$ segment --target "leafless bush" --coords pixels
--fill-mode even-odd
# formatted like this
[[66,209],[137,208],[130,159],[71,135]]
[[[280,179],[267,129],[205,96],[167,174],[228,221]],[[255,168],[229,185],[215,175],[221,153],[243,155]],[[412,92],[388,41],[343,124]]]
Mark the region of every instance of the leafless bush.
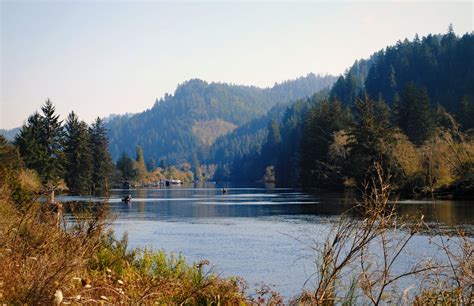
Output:
[[331,305],[337,303],[350,303],[360,298],[377,305],[383,301],[392,303],[403,298],[403,292],[397,298],[392,294],[388,294],[389,289],[401,279],[416,275],[439,268],[434,262],[420,262],[412,266],[406,271],[395,273],[394,268],[414,236],[424,227],[423,216],[414,221],[405,222],[396,214],[396,204],[390,201],[390,176],[384,172],[383,167],[377,163],[373,166],[375,174],[367,184],[363,193],[362,199],[354,209],[358,211],[361,219],[350,217],[347,213],[343,215],[338,223],[323,243],[314,247],[317,257],[317,266],[315,291],[307,291],[302,294],[293,302],[298,303],[325,305]]

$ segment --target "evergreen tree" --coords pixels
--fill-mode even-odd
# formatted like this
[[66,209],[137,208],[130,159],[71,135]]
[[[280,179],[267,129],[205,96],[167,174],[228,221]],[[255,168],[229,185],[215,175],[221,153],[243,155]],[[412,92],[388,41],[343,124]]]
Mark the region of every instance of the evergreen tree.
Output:
[[155,159],[153,158],[151,158],[151,160],[150,158],[146,164],[146,167],[148,172],[154,172],[156,169],[157,168]]
[[394,137],[395,131],[391,123],[390,118],[389,109],[382,100],[374,101],[365,96],[364,99],[359,99],[356,101],[355,120],[352,126],[349,130],[349,147],[350,153],[347,173],[351,173],[358,183],[364,183],[367,178],[371,176],[375,161],[379,163],[387,170],[386,173],[392,173],[395,169],[391,154],[395,141]]
[[63,175],[64,171],[63,136],[62,121],[59,120],[59,115],[55,115],[55,108],[49,99],[48,99],[45,104],[41,109],[43,114],[42,119],[40,142],[41,146],[46,149],[46,155],[39,173],[43,177],[45,181],[50,181],[54,183],[58,182]]
[[325,100],[320,102],[310,110],[306,118],[301,145],[302,156],[301,160],[302,176],[303,185],[307,187],[331,187],[338,184],[340,179],[340,166],[333,163],[329,154],[329,149],[334,140],[335,133],[348,128],[351,121],[351,116],[349,111],[343,107],[339,99],[333,99],[329,101]]
[[160,159],[159,167],[163,170],[165,170],[167,168],[167,164],[165,160],[166,159],[161,158],[163,159]]
[[276,161],[273,168],[274,177],[275,181],[278,186],[295,186],[300,184],[300,178],[301,174],[300,169],[300,146],[301,148],[300,142],[302,137],[304,126],[304,122],[311,105],[318,99],[314,95],[311,99],[299,100],[289,107],[287,109],[279,125],[279,129],[281,134],[281,142],[278,146],[278,155],[276,155]]
[[108,141],[106,128],[103,120],[98,117],[89,129],[90,139],[90,145],[93,158],[92,177],[92,192],[105,191],[109,190],[110,181],[113,171],[113,167],[112,159],[108,150]]
[[461,102],[458,114],[459,121],[463,130],[468,130],[474,128],[474,104],[473,99],[466,95],[467,96],[464,96]]
[[90,194],[92,172],[92,158],[89,144],[90,140],[88,128],[86,123],[78,119],[77,115],[73,112],[71,112],[68,117],[65,124],[65,139],[64,143],[65,163],[65,180],[71,194]]
[[398,112],[398,125],[414,144],[420,145],[426,141],[435,132],[435,117],[432,109],[431,108],[429,98],[425,89],[420,89],[413,83],[409,83],[402,95]]
[[125,153],[122,153],[122,154],[118,161],[117,162],[117,169],[120,170],[123,179],[128,180],[135,180],[137,175],[136,174],[136,169],[134,161]]
[[14,141],[15,146],[17,147],[22,158],[27,168],[33,169],[39,171],[41,167],[42,163],[46,155],[46,151],[44,147],[40,143],[41,130],[42,122],[41,117],[39,113],[35,112],[34,114],[29,117],[26,124],[22,126]]
[[135,165],[136,169],[136,175],[138,180],[142,180],[145,178],[147,170],[146,172],[146,170],[143,150],[141,146],[137,146],[136,151],[136,157],[135,161],[136,161]]
[[56,185],[62,177],[64,172],[63,136],[62,123],[59,119],[59,115],[55,115],[55,108],[49,99],[48,99],[41,109],[42,115],[36,113],[29,117],[28,122],[22,128],[19,134],[16,138],[15,142],[19,149],[20,153],[25,161],[27,167],[31,168],[37,171],[44,184],[49,183]]
[[268,129],[267,140],[266,142],[268,146],[273,147],[281,143],[282,139],[278,122],[274,119],[272,119],[269,125]]
[[194,175],[196,180],[201,181],[203,180],[203,177],[200,165],[196,154],[193,154],[193,169]]

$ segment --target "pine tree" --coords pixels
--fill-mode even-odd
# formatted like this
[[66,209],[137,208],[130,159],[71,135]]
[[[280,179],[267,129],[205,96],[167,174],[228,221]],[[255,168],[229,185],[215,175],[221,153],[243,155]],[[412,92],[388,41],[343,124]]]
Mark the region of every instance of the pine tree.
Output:
[[134,164],[134,162],[126,153],[122,153],[122,154],[118,161],[117,162],[117,168],[122,174],[122,178],[125,180],[135,180],[136,178],[136,168]]
[[198,162],[197,155],[195,154],[193,154],[193,168],[192,166],[194,174],[196,180],[201,181],[203,180],[203,177],[199,161]]
[[153,172],[155,171],[157,167],[156,164],[156,160],[154,158],[150,158],[146,164],[147,171],[149,172]]
[[432,109],[431,108],[429,98],[425,89],[420,89],[413,83],[409,83],[402,95],[398,112],[398,125],[411,141],[417,145],[421,145],[434,134],[435,128],[435,117]]
[[89,129],[90,139],[90,145],[93,158],[92,183],[92,192],[104,191],[108,191],[110,187],[109,186],[114,167],[108,148],[108,141],[106,128],[103,120],[98,117]]
[[71,112],[68,117],[65,124],[65,139],[64,143],[65,163],[65,180],[71,194],[89,194],[91,185],[92,173],[92,158],[89,144],[90,140],[88,128],[86,123],[78,119],[77,115],[73,112]]
[[468,130],[474,128],[474,103],[472,99],[471,100],[469,96],[466,95],[462,98],[458,112],[458,115],[459,121],[463,130]]
[[39,142],[45,147],[47,152],[45,162],[44,160],[43,168],[40,174],[47,180],[58,181],[62,176],[64,171],[63,162],[64,164],[63,143],[63,136],[62,121],[59,120],[59,115],[55,115],[55,108],[49,99],[48,99],[45,104],[41,109],[43,113],[42,122],[42,134]]
[[34,114],[29,117],[26,124],[21,127],[19,134],[15,137],[14,144],[18,149],[23,160],[27,168],[33,169],[39,171],[43,160],[46,155],[46,149],[40,145],[40,138],[42,122],[41,117],[39,113],[35,112]]
[[64,172],[63,136],[62,123],[59,119],[59,115],[55,115],[55,108],[49,99],[48,99],[41,109],[42,115],[36,113],[29,117],[28,121],[22,128],[19,134],[16,138],[15,143],[19,149],[21,155],[25,162],[26,166],[37,171],[41,178],[44,184],[48,183],[54,185],[56,185],[62,177]]
[[349,127],[351,120],[350,112],[342,106],[340,100],[336,98],[329,101],[324,100],[320,102],[310,110],[305,122],[304,130],[301,143],[301,163],[303,184],[308,187],[335,186],[338,182],[337,169],[340,165],[333,164],[329,155],[329,150],[330,146],[333,142],[335,133]]
[[387,171],[384,173],[392,173],[394,166],[391,154],[395,141],[394,137],[395,131],[391,123],[389,109],[382,100],[374,101],[365,96],[364,99],[358,99],[356,103],[355,120],[353,125],[349,131],[349,137],[350,161],[347,172],[351,173],[358,183],[363,183],[372,173],[373,167],[375,162],[380,163]]
[[282,139],[278,122],[274,119],[273,118],[269,125],[268,130],[267,140],[267,144],[271,147],[275,146],[281,143]]
[[138,180],[142,180],[145,178],[147,170],[146,172],[146,170],[143,150],[141,146],[137,146],[136,151],[136,163],[135,163],[137,178]]

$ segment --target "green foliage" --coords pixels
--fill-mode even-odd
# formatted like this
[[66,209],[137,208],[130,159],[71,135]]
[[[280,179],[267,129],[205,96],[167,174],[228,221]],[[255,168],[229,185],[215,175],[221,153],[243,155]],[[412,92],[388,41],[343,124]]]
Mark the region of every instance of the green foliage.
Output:
[[156,164],[156,160],[152,158],[148,160],[146,164],[146,168],[148,172],[152,172],[156,170],[157,166]]
[[55,113],[55,108],[49,99],[42,108],[42,114],[35,113],[28,118],[27,122],[21,129],[14,142],[26,167],[36,171],[41,178],[43,184],[52,187],[58,187],[64,178],[71,194],[88,194],[109,188],[109,181],[114,169],[108,149],[108,141],[105,126],[102,120],[98,118],[91,127],[79,119],[74,112],[70,113],[64,126]]
[[[330,86],[335,78],[331,76],[317,76],[311,74],[305,77],[275,85],[271,88],[263,89],[250,86],[240,86],[221,83],[209,83],[196,79],[190,80],[178,86],[173,95],[168,95],[157,101],[152,108],[142,113],[131,116],[125,116],[113,119],[108,124],[108,128],[110,140],[110,149],[114,159],[118,159],[121,152],[125,152],[129,155],[133,154],[133,149],[138,145],[142,146],[148,157],[157,160],[164,158],[170,163],[179,164],[186,161],[190,162],[193,154],[197,153],[200,160],[209,159],[223,159],[225,155],[229,156],[234,153],[226,153],[218,149],[211,149],[213,155],[208,155],[209,145],[213,143],[217,136],[223,136],[223,133],[229,133],[233,128],[242,126],[253,120],[265,115],[270,109],[278,103],[286,104],[297,99],[309,96],[321,89]],[[238,144],[230,148],[226,146],[218,146],[224,150],[239,151]],[[243,141],[246,147],[253,147],[252,140],[247,136]],[[219,129],[209,128],[209,122],[215,127],[217,122]],[[259,133],[258,139],[263,135]]]
[[21,159],[17,148],[8,142],[4,137],[0,135],[0,189],[2,193],[10,194],[13,201],[20,205],[31,200],[40,189],[40,181],[37,175],[34,171],[24,169],[24,164]]
[[361,92],[363,92],[365,88],[365,83],[369,70],[372,66],[378,59],[380,54],[376,53],[367,60],[356,60],[354,64],[348,69],[344,75],[340,76],[336,82],[331,89],[330,94],[331,99],[337,98],[344,105],[353,105],[356,101],[357,97],[359,97]]
[[141,146],[137,146],[136,151],[136,157],[135,161],[136,175],[138,180],[143,180],[145,177],[147,173],[147,171],[145,165],[143,149],[142,150]]
[[334,135],[338,132],[348,128],[352,120],[349,110],[343,107],[338,98],[330,100],[323,100],[311,108],[306,118],[303,135],[301,143],[301,152],[302,184],[307,187],[331,187],[341,185],[341,167],[343,164],[334,163],[329,153],[331,146],[334,142]]
[[112,232],[107,232],[101,237],[100,244],[96,252],[89,262],[89,266],[91,270],[100,271],[104,271],[109,268],[112,268],[115,273],[122,276],[126,270],[129,262],[133,261],[137,252],[136,250],[130,251],[128,249],[128,235],[125,234],[120,241],[116,239]]
[[386,169],[391,167],[393,162],[391,154],[395,141],[395,130],[391,123],[389,109],[383,101],[373,101],[366,96],[364,99],[358,99],[356,102],[356,110],[354,116],[354,123],[349,130],[349,165],[350,169],[348,171],[355,178],[357,183],[364,183],[369,176],[373,175],[372,168],[376,162],[385,167],[385,173],[392,173],[391,169]]
[[462,98],[458,113],[459,122],[460,122],[462,129],[466,130],[473,129],[474,127],[474,100],[473,96],[470,96],[466,95]]
[[232,132],[222,137],[219,137],[213,144],[210,149],[208,163],[217,163],[222,167],[242,158],[247,155],[255,153],[260,154],[263,145],[266,140],[268,129],[268,123],[273,119],[280,121],[283,116],[286,109],[286,106],[279,104],[271,108],[267,114],[239,127]]
[[194,154],[192,160],[193,158],[193,164],[192,169],[193,167],[194,178],[199,181],[201,181],[203,180],[203,176],[200,164],[197,158],[196,154]]
[[128,180],[135,180],[137,176],[136,169],[134,162],[126,153],[122,153],[122,154],[118,161],[116,166],[118,170],[120,170],[123,179]]
[[[262,143],[260,151],[253,151],[239,159],[235,160],[232,164],[230,177],[234,180],[252,182],[263,179],[268,166],[273,166],[275,173],[276,184],[285,186],[298,184],[299,174],[299,143],[303,129],[304,119],[311,105],[321,98],[320,96],[314,96],[310,99],[297,101],[287,108],[281,118],[280,124],[276,119],[268,119],[265,141]],[[222,169],[227,172],[230,168]]]
[[464,94],[473,97],[474,91],[472,85],[474,81],[474,75],[473,71],[474,59],[472,55],[474,51],[474,35],[470,32],[461,37],[457,37],[451,30],[446,35],[429,35],[421,39],[417,37],[412,41],[404,40],[379,52],[378,60],[371,66],[365,82],[365,88],[371,97],[381,97],[390,104],[394,101],[395,94],[403,92],[405,88],[410,82],[414,82],[420,87],[425,88],[430,101],[435,104],[439,104],[451,112],[458,112]]
[[400,103],[397,110],[397,124],[415,145],[420,145],[430,138],[435,131],[435,120],[433,112],[431,108],[428,96],[426,90],[417,88],[417,86],[413,83],[409,83],[402,95]]
[[92,177],[92,192],[104,191],[108,191],[110,187],[110,182],[114,167],[111,156],[108,150],[108,143],[107,130],[104,121],[98,117],[94,122],[89,129],[91,149],[93,158]]
[[27,167],[36,170],[40,175],[44,183],[50,182],[56,184],[62,176],[64,171],[63,132],[59,115],[55,115],[55,109],[50,100],[48,99],[41,109],[42,115],[35,113],[29,117],[27,122],[21,129],[14,142],[19,149],[21,155],[24,160]]
[[64,126],[65,132],[64,146],[65,162],[65,180],[71,194],[90,194],[92,183],[92,159],[90,143],[90,137],[87,125],[85,122],[79,120],[77,116],[74,112],[71,112],[68,117]]
[[[300,143],[302,136],[304,124],[304,120],[312,104],[317,103],[318,97],[314,96],[310,99],[297,101],[287,109],[280,123],[281,141],[278,148],[272,153],[276,155],[275,160],[275,174],[276,184],[280,186],[293,186],[297,185],[300,177],[300,149]],[[272,154],[268,150],[268,154]]]

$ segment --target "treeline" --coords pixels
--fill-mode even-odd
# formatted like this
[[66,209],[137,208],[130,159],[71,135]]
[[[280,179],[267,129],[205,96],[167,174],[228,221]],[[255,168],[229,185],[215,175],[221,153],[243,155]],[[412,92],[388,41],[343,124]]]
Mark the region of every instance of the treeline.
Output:
[[26,167],[36,171],[40,178],[42,184],[52,189],[66,186],[71,194],[89,194],[108,190],[111,186],[111,180],[114,168],[108,149],[107,131],[104,122],[98,117],[91,126],[80,120],[74,112],[70,113],[64,123],[60,120],[49,98],[41,108],[41,113],[37,112],[30,116],[27,121],[21,128],[19,134],[15,137],[14,142]]
[[195,171],[189,163],[184,163],[178,166],[168,165],[164,159],[160,160],[159,164],[152,158],[145,163],[145,158],[144,151],[141,146],[137,146],[135,159],[131,158],[124,151],[121,155],[116,164],[116,170],[114,174],[114,183],[116,187],[123,188],[123,183],[127,183],[131,186],[155,186],[161,179],[178,179],[184,182],[193,182],[195,177]]
[[402,94],[409,83],[414,83],[417,87],[425,89],[430,101],[433,106],[440,105],[451,113],[456,115],[461,124],[467,129],[474,127],[474,56],[474,36],[471,32],[460,37],[456,36],[451,25],[446,35],[429,35],[420,39],[417,34],[411,42],[407,39],[377,52],[368,60],[357,61],[346,73],[337,80],[331,91],[331,98],[338,97],[344,105],[353,105],[358,97],[365,91],[370,97],[377,99],[381,98],[390,106],[395,105],[400,99]]
[[[405,41],[377,53],[368,60],[357,61],[335,84],[327,96],[322,93],[307,100],[298,101],[288,108],[280,120],[269,120],[265,139],[260,150],[251,152],[229,164],[222,165],[217,172],[226,174],[222,178],[251,181],[263,180],[273,181],[282,186],[303,186],[309,188],[339,188],[361,186],[371,174],[371,169],[375,161],[382,163],[390,174],[394,176],[399,191],[409,193],[439,192],[472,194],[474,189],[473,168],[474,144],[472,134],[473,118],[474,76],[466,67],[472,67],[474,53],[465,52],[474,48],[473,34],[467,34],[458,39],[450,30],[446,35],[417,38],[412,42]],[[392,91],[388,92],[386,79],[374,76],[388,66],[392,65]],[[432,55],[427,62],[438,64],[419,66],[419,57],[427,52]],[[447,73],[460,81],[456,84],[446,81],[445,75],[437,77],[438,73]],[[441,93],[435,86],[451,91],[453,87],[457,94],[450,96]],[[425,70],[437,72],[432,75]]]
[[199,161],[203,162],[210,158],[210,151],[216,137],[229,133],[233,128],[242,126],[264,115],[278,103],[288,105],[291,101],[309,96],[318,91],[333,84],[336,78],[332,76],[325,76],[310,74],[304,77],[282,83],[266,89],[250,86],[243,86],[221,83],[210,83],[197,79],[193,79],[179,85],[172,95],[167,94],[162,98],[156,101],[152,108],[144,112],[130,116],[114,118],[107,124],[110,140],[110,152],[116,161],[124,151],[128,156],[133,156],[136,146],[140,145],[147,154],[147,158],[157,160],[164,159],[167,163],[178,164],[185,162],[191,162],[195,153]]

